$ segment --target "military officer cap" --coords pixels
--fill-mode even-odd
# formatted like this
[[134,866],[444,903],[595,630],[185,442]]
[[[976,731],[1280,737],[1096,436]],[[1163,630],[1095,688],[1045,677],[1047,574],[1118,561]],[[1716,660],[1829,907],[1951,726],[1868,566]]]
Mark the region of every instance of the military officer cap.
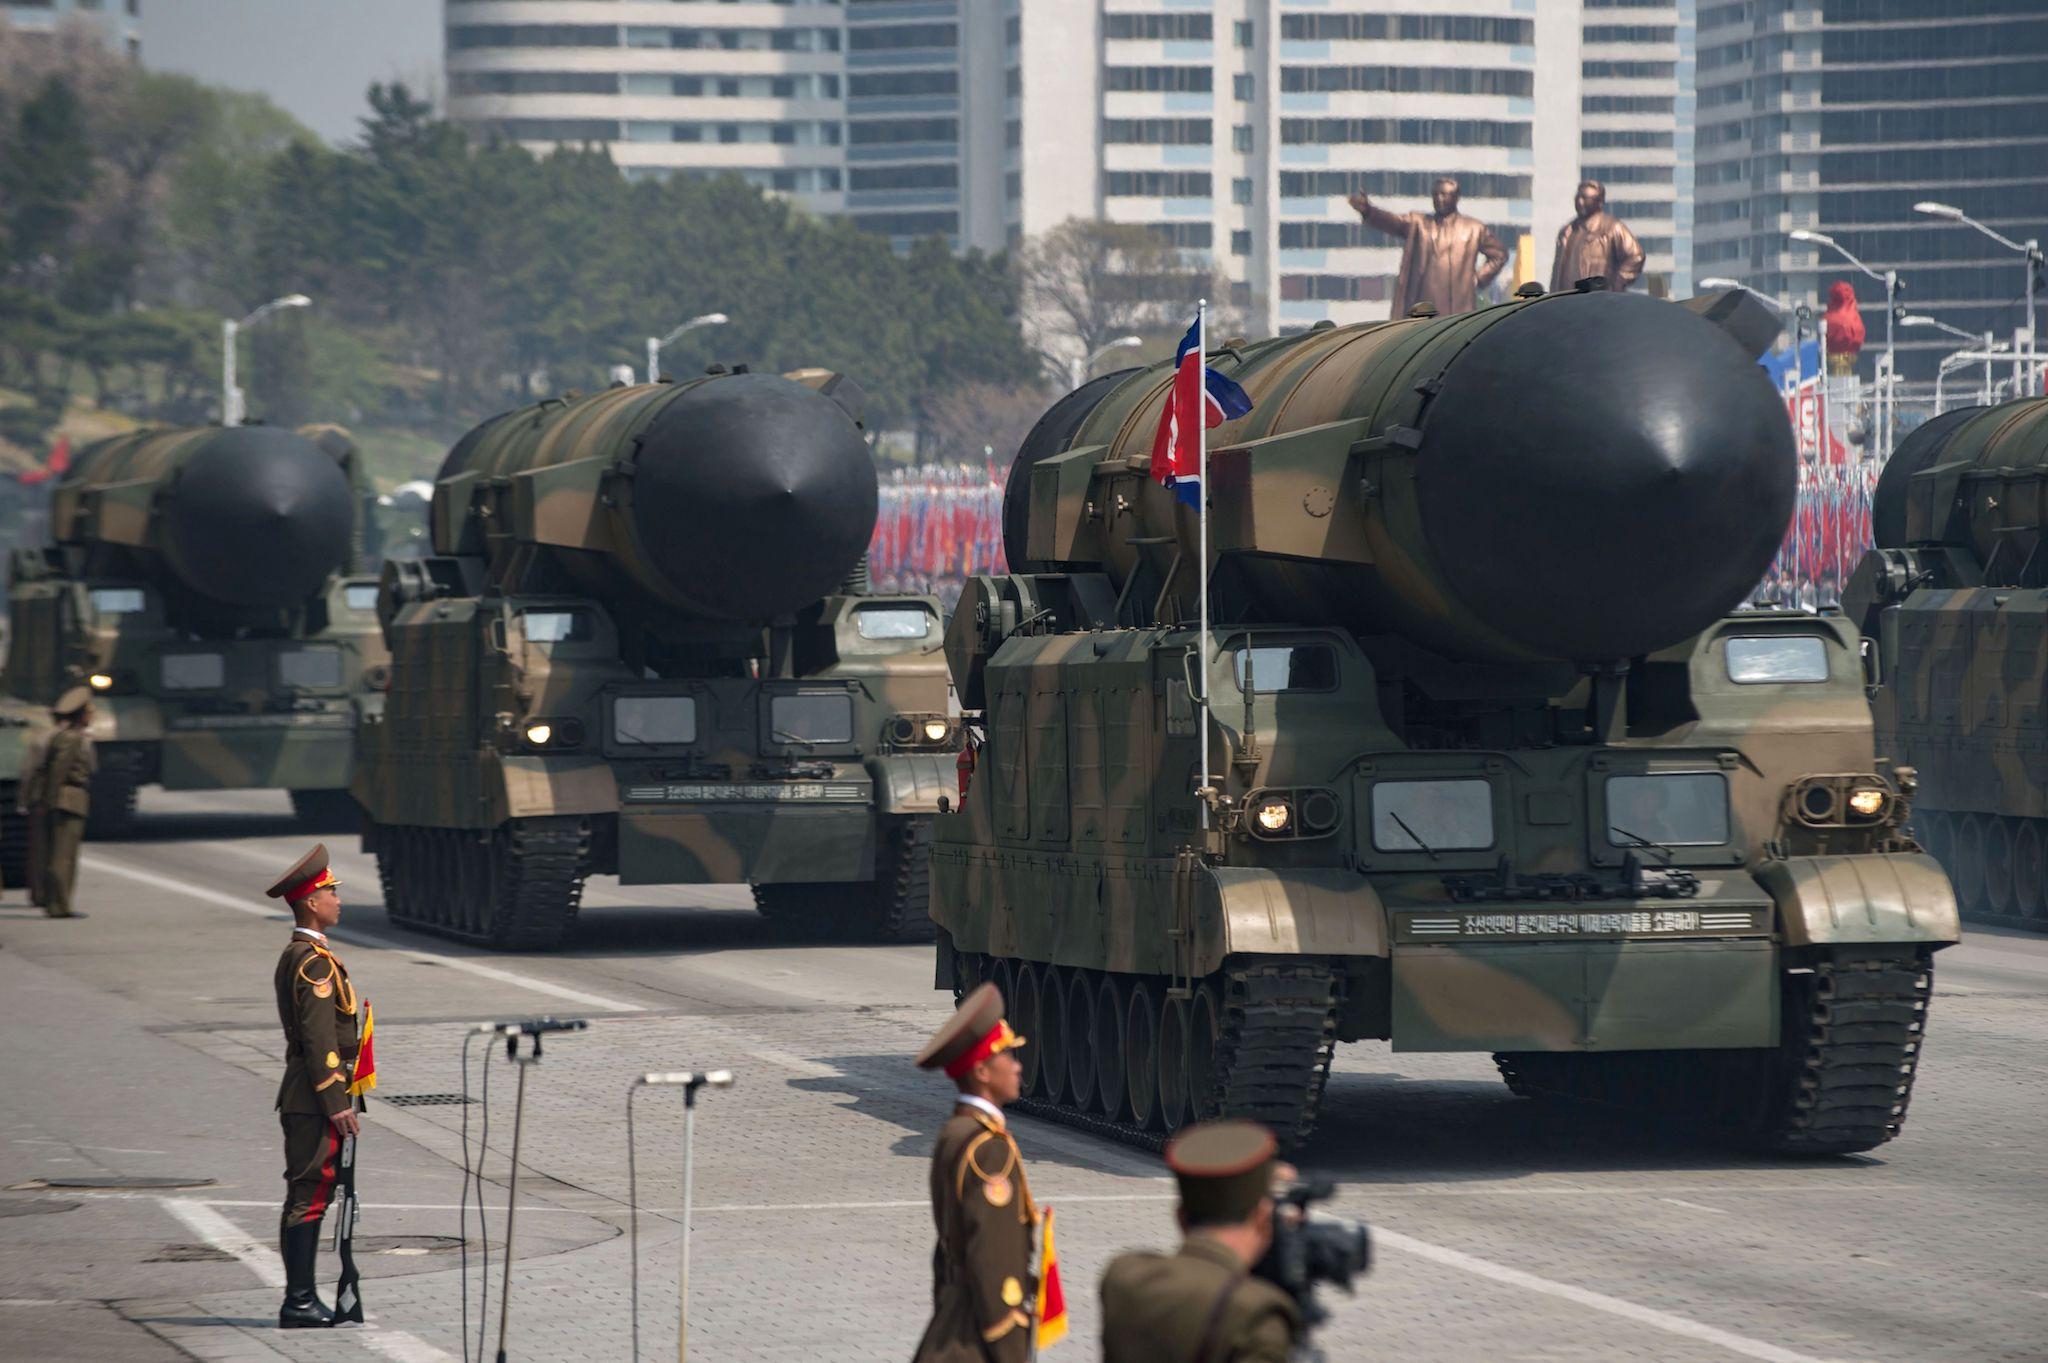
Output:
[[329,867],[329,854],[324,842],[316,845],[291,868],[275,881],[265,892],[268,897],[282,899],[289,904],[295,904],[321,888],[336,886],[340,883]]
[[59,719],[71,718],[82,711],[92,702],[93,694],[88,687],[81,685],[71,687],[60,696],[52,707],[52,714]]
[[1277,1149],[1276,1137],[1268,1128],[1255,1122],[1230,1120],[1189,1126],[1165,1147],[1165,1158],[1178,1183],[1184,1216],[1189,1225],[1225,1224],[1244,1221],[1270,1192]]
[[950,1079],[959,1080],[976,1064],[1000,1052],[1026,1045],[1026,1039],[1013,1033],[1003,1015],[1003,998],[994,983],[984,983],[968,995],[950,1019],[937,1031],[914,1062],[922,1069],[941,1069]]

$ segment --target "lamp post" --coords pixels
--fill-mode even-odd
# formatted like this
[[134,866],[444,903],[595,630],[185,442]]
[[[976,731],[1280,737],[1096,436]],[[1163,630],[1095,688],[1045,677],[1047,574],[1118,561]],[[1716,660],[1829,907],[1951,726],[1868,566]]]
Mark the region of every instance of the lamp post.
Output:
[[1888,459],[1891,449],[1892,425],[1891,392],[1896,380],[1894,328],[1899,283],[1897,271],[1889,269],[1880,272],[1870,267],[1828,235],[1805,229],[1795,229],[1788,234],[1791,240],[1827,247],[1840,255],[1859,271],[1883,284],[1885,292],[1886,330],[1884,357],[1876,386],[1877,410],[1879,414],[1879,459]]
[[1134,335],[1127,335],[1108,342],[1083,358],[1077,358],[1070,362],[1070,388],[1077,389],[1086,381],[1087,374],[1103,357],[1117,349],[1143,346],[1142,338]]
[[[1976,334],[1924,314],[1912,314],[1899,319],[1900,327],[1924,327],[1933,328],[1973,344],[1982,339]],[[1948,370],[1954,366],[1960,355],[1967,354],[1967,350],[1944,358],[1939,364],[1937,374],[1936,403],[1937,415],[1941,407],[1943,381]],[[1988,388],[1989,362],[1987,357],[1987,384]]]
[[222,426],[231,427],[242,425],[242,395],[237,383],[237,343],[240,330],[253,325],[277,310],[310,306],[312,300],[308,296],[294,293],[276,298],[258,308],[240,320],[223,318],[222,410]]
[[2043,253],[2038,239],[2030,238],[2022,244],[1973,219],[1954,206],[1934,201],[1920,201],[1913,206],[1915,213],[1968,225],[2011,251],[2020,252],[2024,258],[2025,280],[2025,343],[2015,342],[2016,378],[2021,372],[2022,351],[2025,377],[2024,386],[2030,396],[2036,380],[2035,362],[2038,351],[2036,336],[2035,274],[2043,262]]
[[679,326],[663,337],[646,337],[647,373],[647,383],[657,382],[660,376],[659,359],[661,350],[692,330],[704,327],[726,324],[731,319],[723,312],[714,312],[695,317]]

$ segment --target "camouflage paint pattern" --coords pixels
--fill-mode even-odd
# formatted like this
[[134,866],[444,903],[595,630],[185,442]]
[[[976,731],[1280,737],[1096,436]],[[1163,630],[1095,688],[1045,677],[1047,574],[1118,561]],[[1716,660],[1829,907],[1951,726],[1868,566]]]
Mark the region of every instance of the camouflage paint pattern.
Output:
[[1875,652],[1873,702],[1881,749],[1920,771],[1915,826],[1922,841],[1951,869],[1965,916],[2048,931],[2048,724],[2044,724],[2043,696],[2048,680],[2048,491],[2048,399],[2035,398],[1944,414],[1903,443],[1881,486],[1876,545],[1853,576],[1844,605],[1862,624]]
[[[1413,398],[1513,304],[1461,317],[1331,329],[1227,349],[1220,363],[1254,398],[1254,413],[1211,433],[1211,541],[1219,620],[1206,641],[1195,634],[1195,512],[1150,478],[1151,442],[1170,377],[1164,366],[1133,374],[1110,390],[1060,451],[1012,474],[1029,480],[1028,560],[1045,572],[970,581],[947,641],[964,704],[983,717],[975,776],[961,811],[934,824],[932,915],[941,928],[938,979],[950,983],[959,954],[1167,979],[1185,991],[1231,964],[1292,959],[1330,962],[1342,977],[1339,1039],[1390,1038],[1396,1048],[1513,1051],[1709,1050],[1776,1046],[1781,977],[1799,951],[1850,943],[1941,947],[1959,936],[1947,879],[1905,833],[1913,777],[1879,766],[1855,630],[1842,617],[1754,612],[1687,627],[1624,669],[1583,668],[1544,655],[1465,611],[1423,533]],[[1374,823],[1377,793],[1416,780],[1483,785],[1484,835],[1426,850]],[[1667,803],[1671,787],[1609,784],[1632,777],[1695,777],[1718,795],[1691,837],[1654,851],[1630,845],[1608,793]],[[1243,693],[1234,658],[1244,649],[1321,652],[1314,684]],[[1202,827],[1197,669],[1207,657],[1213,799]],[[1796,652],[1803,666],[1749,681],[1755,650]],[[1284,831],[1262,829],[1255,812],[1271,801],[1289,810]],[[1868,817],[1845,804],[1859,790],[1877,803]]]
[[[713,380],[627,387],[496,417],[454,447],[432,504],[435,559],[387,566],[383,609],[393,654],[391,690],[383,716],[368,726],[354,790],[376,825],[489,831],[519,820],[578,815],[593,829],[588,869],[632,883],[847,883],[873,878],[885,830],[893,820],[931,815],[954,786],[960,730],[951,705],[939,607],[932,597],[835,592],[778,621],[701,620],[684,605],[695,585],[668,583],[636,543],[630,521],[613,513],[618,465],[632,459],[640,432],[677,393]],[[777,736],[776,698],[797,695],[845,707],[844,739],[813,742]],[[676,727],[660,742],[626,742],[619,710],[663,705]],[[805,370],[786,377],[825,393],[837,387],[837,375]],[[905,637],[868,638],[878,611]]]
[[[263,637],[236,637],[179,620],[165,580],[135,571],[152,566],[158,500],[186,457],[219,433],[219,427],[138,433],[88,448],[54,492],[51,520],[59,542],[47,549],[14,551],[9,598],[12,629],[0,716],[18,711],[32,725],[62,690],[96,676],[94,734],[103,768],[129,783],[197,790],[262,788],[339,792],[350,784],[356,723],[381,707],[387,657],[375,614],[375,579],[332,574],[312,598],[261,620]],[[329,426],[329,443],[345,442],[346,454],[328,448],[359,495],[366,485],[347,433]],[[110,569],[103,551],[107,545],[133,552]]]

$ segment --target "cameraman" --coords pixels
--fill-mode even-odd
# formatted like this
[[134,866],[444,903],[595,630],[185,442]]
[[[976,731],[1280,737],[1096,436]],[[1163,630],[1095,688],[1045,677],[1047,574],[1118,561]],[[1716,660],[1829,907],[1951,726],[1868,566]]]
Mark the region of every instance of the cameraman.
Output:
[[1108,1268],[1101,1285],[1104,1363],[1285,1363],[1303,1333],[1302,1313],[1290,1295],[1252,1272],[1274,1242],[1276,1142],[1271,1130],[1252,1122],[1224,1121],[1191,1126],[1168,1144],[1164,1155],[1180,1186],[1178,1221],[1186,1235],[1176,1255],[1136,1251],[1119,1256]]

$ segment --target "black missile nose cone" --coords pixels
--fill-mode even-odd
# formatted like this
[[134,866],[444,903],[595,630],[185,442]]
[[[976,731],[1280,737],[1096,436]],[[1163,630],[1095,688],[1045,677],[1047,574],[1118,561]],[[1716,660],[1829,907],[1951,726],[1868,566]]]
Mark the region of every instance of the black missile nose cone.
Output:
[[695,613],[711,619],[752,620],[792,612],[833,591],[869,546],[877,514],[878,494],[872,459],[858,427],[838,404],[810,387],[767,373],[721,377],[679,392],[648,425],[635,458],[633,521],[641,548],[674,594]]
[[240,427],[220,430],[186,458],[163,508],[162,541],[166,557],[181,579],[204,596],[237,608],[280,608],[298,604],[321,589],[329,575],[343,567],[350,548],[355,510],[347,477],[333,459],[296,433],[278,428]]
[[1581,661],[1619,660],[1663,648],[1704,628],[1740,602],[1768,568],[1790,519],[1796,488],[1796,456],[1785,406],[1751,356],[1721,328],[1685,309],[1640,296],[1595,292],[1552,296],[1527,305],[1481,334],[1450,366],[1424,421],[1418,468],[1424,529],[1439,567],[1466,606],[1493,628],[1544,656]]

